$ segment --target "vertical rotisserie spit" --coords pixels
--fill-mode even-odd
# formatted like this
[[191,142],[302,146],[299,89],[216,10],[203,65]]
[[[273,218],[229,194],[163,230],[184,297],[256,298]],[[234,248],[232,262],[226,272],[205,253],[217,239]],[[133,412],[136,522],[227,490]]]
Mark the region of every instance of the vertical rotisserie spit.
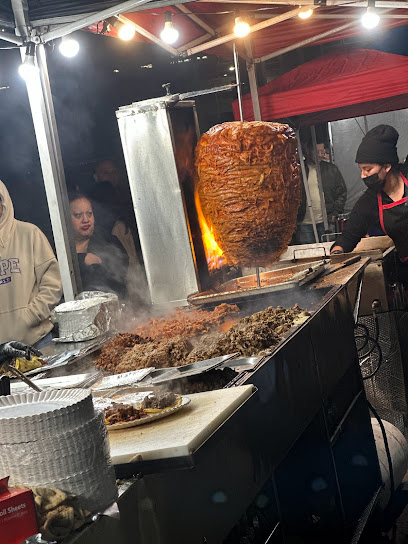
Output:
[[266,266],[276,261],[286,249],[295,230],[297,213],[301,197],[301,187],[300,170],[295,133],[288,125],[264,122],[227,122],[214,127],[202,136],[196,148],[197,188],[202,210],[206,220],[213,230],[214,239],[222,250],[228,264],[239,266]]

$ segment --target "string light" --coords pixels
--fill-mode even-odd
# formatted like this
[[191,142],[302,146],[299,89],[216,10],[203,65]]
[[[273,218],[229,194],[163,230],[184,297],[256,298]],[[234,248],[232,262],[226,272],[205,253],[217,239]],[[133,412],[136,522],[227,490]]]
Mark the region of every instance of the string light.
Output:
[[[313,9],[309,8],[304,11],[300,12],[298,15],[301,19],[305,19],[310,18],[313,13]],[[301,7],[300,5],[299,7]]]
[[378,26],[380,19],[379,15],[376,12],[374,8],[375,8],[375,0],[371,1],[369,0],[367,9],[363,16],[362,15],[361,22],[363,27],[370,30]]
[[136,31],[132,24],[128,23],[122,23],[122,27],[118,30],[118,37],[124,41],[128,41],[132,39],[135,35]]
[[[124,41],[128,41],[132,39],[135,35],[136,31],[134,27],[131,23],[124,23],[115,17],[112,17],[107,20],[107,24],[115,28],[117,32],[119,38]],[[110,32],[110,29],[107,30]]]
[[242,38],[247,36],[250,32],[250,26],[246,21],[241,18],[243,17],[236,17],[235,19],[234,34],[238,37]]
[[62,38],[59,46],[59,50],[62,55],[69,58],[76,56],[79,51],[80,46],[79,45],[78,41],[73,38],[70,36],[66,36]]
[[25,58],[23,63],[18,68],[19,74],[26,82],[33,77],[37,73],[38,69],[35,63],[35,44],[31,41],[26,48]]
[[162,41],[168,44],[173,44],[178,39],[179,33],[177,29],[173,27],[172,17],[172,13],[169,11],[165,11],[165,22],[164,27],[160,35]]

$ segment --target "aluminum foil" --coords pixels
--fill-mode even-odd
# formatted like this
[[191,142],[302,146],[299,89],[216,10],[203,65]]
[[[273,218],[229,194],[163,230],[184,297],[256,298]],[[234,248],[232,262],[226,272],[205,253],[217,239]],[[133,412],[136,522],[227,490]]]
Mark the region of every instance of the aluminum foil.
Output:
[[115,333],[117,329],[118,318],[120,310],[118,297],[111,293],[98,292],[82,292],[75,301],[71,301],[61,304],[54,309],[54,315],[59,327],[59,338],[55,338],[53,342],[78,342],[93,339],[109,331]]

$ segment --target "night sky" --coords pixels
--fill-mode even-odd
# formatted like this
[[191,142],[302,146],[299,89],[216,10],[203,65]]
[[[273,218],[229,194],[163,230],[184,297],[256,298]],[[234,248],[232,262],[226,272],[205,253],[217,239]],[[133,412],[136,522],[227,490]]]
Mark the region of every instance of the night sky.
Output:
[[[173,93],[208,88],[234,82],[234,73],[228,69],[233,65],[232,58],[221,58],[203,53],[186,62],[179,62],[157,46],[143,43],[127,42],[83,32],[76,32],[75,37],[80,43],[81,49],[77,56],[71,59],[64,58],[52,44],[46,52],[67,182],[72,184],[90,179],[95,162],[109,156],[123,161],[115,111],[119,107],[136,101],[164,95],[162,84],[170,82]],[[0,88],[0,120],[2,131],[0,142],[1,161],[0,166],[0,177],[8,187],[14,202],[16,218],[36,223],[51,239],[51,230],[37,149],[25,85],[16,70],[21,61],[18,49],[0,51]],[[201,130],[205,131],[216,123],[232,120],[231,102],[237,97],[235,91],[204,97],[196,100]],[[408,26],[394,29],[372,39],[368,45],[354,40],[352,45],[377,49],[396,54],[408,55]],[[285,58],[280,71],[291,68],[303,61],[305,55],[294,52]],[[316,45],[304,51],[313,57],[325,52]],[[278,76],[276,63],[264,66],[264,74],[273,69],[272,77]],[[249,91],[243,64],[244,93]],[[2,48],[11,45],[2,41]]]

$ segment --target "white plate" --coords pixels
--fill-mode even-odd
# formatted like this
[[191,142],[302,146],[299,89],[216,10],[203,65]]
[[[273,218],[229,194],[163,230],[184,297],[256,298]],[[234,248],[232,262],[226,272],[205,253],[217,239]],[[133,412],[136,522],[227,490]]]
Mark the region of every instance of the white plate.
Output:
[[106,425],[108,431],[118,430],[141,425],[146,424],[151,422],[162,418],[172,414],[176,412],[185,406],[190,403],[190,398],[183,396],[180,404],[174,407],[168,409],[164,409],[162,412],[150,414],[140,419],[134,420],[128,422],[118,423],[111,425]]

